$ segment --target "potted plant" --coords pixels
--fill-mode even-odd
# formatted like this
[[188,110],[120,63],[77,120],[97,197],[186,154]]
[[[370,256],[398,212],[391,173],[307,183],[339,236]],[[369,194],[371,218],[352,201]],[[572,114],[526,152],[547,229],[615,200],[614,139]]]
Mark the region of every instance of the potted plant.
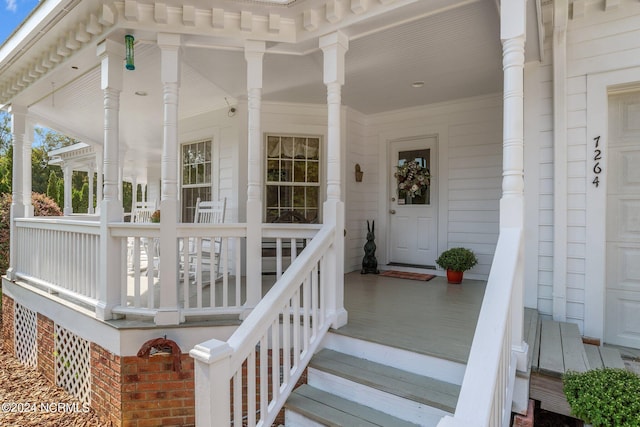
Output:
[[449,283],[457,284],[461,283],[463,276],[463,272],[470,269],[477,264],[478,261],[474,253],[468,249],[460,247],[455,247],[442,252],[435,262],[443,269],[447,270],[447,278]]
[[155,210],[150,217],[150,222],[155,223],[160,223],[160,210]]
[[571,409],[572,414],[594,427],[607,427],[640,426],[640,377],[632,372],[623,369],[609,368],[591,370],[586,372],[566,372],[563,377],[563,390]]

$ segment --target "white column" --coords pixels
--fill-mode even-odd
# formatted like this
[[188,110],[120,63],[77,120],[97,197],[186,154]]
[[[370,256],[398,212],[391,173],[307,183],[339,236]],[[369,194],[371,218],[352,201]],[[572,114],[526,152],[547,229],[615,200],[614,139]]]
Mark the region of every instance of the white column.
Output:
[[23,143],[23,202],[25,206],[25,217],[34,217],[34,208],[33,208],[31,195],[32,191],[32,144],[34,137],[34,131],[35,131],[33,122],[27,121],[25,136]]
[[134,173],[134,175],[132,175],[132,197],[130,211],[133,216],[133,212],[134,213],[137,201],[137,177]]
[[247,178],[247,199],[246,212],[247,224],[246,255],[247,263],[246,270],[247,296],[246,309],[250,310],[257,305],[261,297],[262,222],[263,208],[262,201],[263,169],[262,164],[264,151],[261,130],[261,100],[263,73],[263,58],[266,46],[264,41],[245,41],[245,58],[247,62],[248,127],[247,156],[248,167]]
[[73,214],[72,199],[72,173],[73,171],[71,166],[69,163],[65,163],[63,167],[64,198],[64,202],[63,213],[66,216]]
[[[526,0],[513,0],[501,3],[501,37],[503,45],[504,90],[503,95],[503,166],[502,197],[500,203],[500,228],[515,228],[524,230],[524,81],[524,49],[526,29]],[[524,292],[523,246],[520,250],[521,257],[513,289],[512,302],[512,348],[517,356],[517,370],[527,371],[527,345],[523,340]]]
[[123,180],[124,172],[123,163],[123,159],[122,156],[119,160],[118,175],[118,200],[123,203]]
[[101,213],[101,208],[103,197],[103,185],[104,177],[103,170],[104,166],[103,161],[103,153],[99,151],[96,155],[96,213],[99,214]]
[[12,117],[13,161],[12,180],[12,202],[10,210],[11,225],[10,242],[10,260],[7,275],[10,280],[16,280],[15,272],[17,264],[17,245],[15,219],[25,217],[25,212],[23,182],[23,169],[24,165],[23,158],[24,154],[23,145],[26,128],[26,121],[27,107],[16,105],[12,105],[10,110]]
[[345,55],[349,46],[348,38],[342,32],[336,32],[320,38],[319,43],[324,55],[324,67],[323,80],[327,88],[328,129],[327,134],[327,199],[323,206],[323,218],[325,224],[333,224],[335,232],[333,247],[327,255],[328,266],[327,270],[332,274],[328,299],[329,310],[334,312],[335,318],[332,328],[339,328],[347,323],[347,313],[344,307],[344,229],[345,215],[341,192],[341,89],[345,81]]
[[178,188],[177,162],[178,148],[178,100],[180,77],[180,50],[181,38],[179,34],[158,33],[158,44],[161,50],[161,78],[163,86],[163,109],[164,113],[163,130],[163,147],[161,161],[161,193],[160,252],[161,256],[160,269],[160,306],[155,318],[155,323],[160,325],[175,324],[180,323],[180,314],[178,308],[177,291],[176,287],[178,282],[177,257],[178,257],[176,227],[178,215],[178,200],[177,196]]
[[88,198],[88,214],[95,214],[94,201],[94,179],[95,167],[93,163],[88,167],[88,183],[89,187]]
[[111,237],[107,226],[111,222],[122,221],[123,210],[122,205],[118,199],[119,126],[120,94],[122,90],[123,76],[123,58],[124,46],[111,40],[105,40],[98,45],[97,53],[101,60],[101,88],[103,92],[104,108],[103,172],[104,176],[103,196],[100,207],[101,236],[100,241],[100,280],[98,288],[98,305],[96,309],[96,317],[105,320],[112,318],[112,308],[120,303],[121,257],[121,249],[120,240]]

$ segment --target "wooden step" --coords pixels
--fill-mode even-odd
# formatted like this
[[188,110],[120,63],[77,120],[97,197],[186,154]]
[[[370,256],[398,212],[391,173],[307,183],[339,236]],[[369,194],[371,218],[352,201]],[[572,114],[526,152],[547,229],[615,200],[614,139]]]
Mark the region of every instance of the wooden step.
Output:
[[350,426],[369,427],[386,427],[390,426],[399,427],[414,427],[418,425],[391,416],[371,408],[314,388],[308,385],[303,385],[294,391],[285,404],[286,409],[302,415],[320,425],[332,427],[346,427]]
[[328,349],[324,349],[312,358],[309,367],[343,378],[392,395],[451,413],[455,412],[460,386],[435,379],[419,375]]

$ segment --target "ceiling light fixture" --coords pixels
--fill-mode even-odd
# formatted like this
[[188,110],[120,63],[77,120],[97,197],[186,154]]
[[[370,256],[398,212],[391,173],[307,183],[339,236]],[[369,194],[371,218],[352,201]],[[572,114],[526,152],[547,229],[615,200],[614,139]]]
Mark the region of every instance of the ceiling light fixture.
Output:
[[420,88],[424,86],[425,84],[425,82],[423,81],[416,81],[411,84],[411,86],[414,88]]
[[149,94],[145,91],[137,91],[136,90],[135,95],[145,97],[143,96],[147,96]]

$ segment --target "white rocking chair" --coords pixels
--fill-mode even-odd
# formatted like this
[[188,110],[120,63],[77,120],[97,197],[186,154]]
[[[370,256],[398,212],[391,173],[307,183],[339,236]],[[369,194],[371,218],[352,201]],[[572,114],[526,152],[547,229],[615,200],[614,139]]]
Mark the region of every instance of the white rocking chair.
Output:
[[[190,240],[190,260],[191,268],[195,268],[195,275],[202,274],[202,270],[209,271],[211,280],[216,281],[220,276],[220,271],[222,242],[221,238],[196,238]],[[226,197],[219,201],[202,201],[198,198],[196,204],[196,208],[194,218],[194,223],[219,224],[224,223],[226,207]],[[212,269],[212,262],[214,265]]]

